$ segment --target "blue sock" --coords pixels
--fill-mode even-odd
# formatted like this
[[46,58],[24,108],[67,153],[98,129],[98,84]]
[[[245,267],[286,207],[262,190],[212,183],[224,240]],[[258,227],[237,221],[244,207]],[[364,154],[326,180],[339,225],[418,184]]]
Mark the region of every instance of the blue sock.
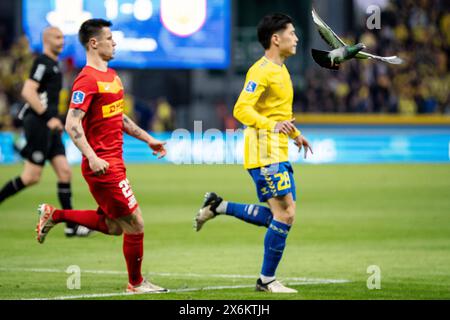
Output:
[[272,277],[275,276],[275,272],[282,257],[286,242],[287,237],[291,226],[281,222],[274,220],[273,219],[267,230],[264,242],[264,256],[261,274],[268,277]]
[[262,206],[256,205],[240,204],[228,202],[227,209],[225,214],[233,216],[239,219],[258,226],[263,226],[268,227],[273,218],[273,216],[269,208]]

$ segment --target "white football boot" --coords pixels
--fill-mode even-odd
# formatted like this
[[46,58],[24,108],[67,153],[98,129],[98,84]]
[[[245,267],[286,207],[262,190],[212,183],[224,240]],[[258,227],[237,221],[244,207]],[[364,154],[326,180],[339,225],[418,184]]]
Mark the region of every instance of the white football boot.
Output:
[[130,293],[136,293],[140,294],[147,293],[165,293],[169,292],[169,290],[158,286],[153,284],[147,280],[145,278],[140,285],[134,286],[129,283],[127,287],[126,291]]
[[55,208],[50,205],[46,204],[42,204],[38,206],[38,208],[39,220],[36,228],[37,236],[37,241],[42,244],[44,242],[45,238],[50,230],[56,225],[52,219],[52,215],[55,210]]
[[194,219],[193,227],[197,232],[201,230],[202,226],[209,220],[214,218],[219,214],[215,211],[219,205],[223,200],[223,199],[213,192],[209,192],[205,194],[205,195],[203,204],[198,213]]
[[266,284],[262,283],[261,279],[258,279],[256,285],[256,291],[260,291],[274,293],[298,293],[298,291],[294,289],[286,287],[282,283],[277,280],[274,280]]
[[84,226],[80,225],[77,224],[74,228],[66,227],[64,230],[66,237],[87,237],[95,232],[95,231],[92,230]]

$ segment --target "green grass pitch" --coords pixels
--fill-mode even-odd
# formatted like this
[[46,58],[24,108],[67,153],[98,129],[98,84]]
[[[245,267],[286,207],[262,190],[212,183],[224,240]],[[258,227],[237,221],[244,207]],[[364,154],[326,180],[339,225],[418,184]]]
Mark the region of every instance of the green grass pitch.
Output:
[[[251,179],[241,166],[128,165],[128,175],[143,212],[146,225],[143,271],[153,282],[172,289],[172,293],[156,295],[120,295],[127,283],[122,248],[122,237],[107,236],[97,233],[89,238],[65,239],[62,224],[52,230],[43,246],[36,243],[34,230],[37,219],[36,208],[41,201],[57,204],[55,176],[47,166],[41,183],[4,202],[0,207],[0,299],[18,299],[68,297],[98,299],[296,299],[450,299],[450,165],[296,165],[294,169],[298,191],[297,219],[288,239],[286,250],[277,274],[280,280],[298,289],[299,294],[273,295],[255,292],[253,287],[260,270],[265,229],[247,224],[231,217],[221,216],[207,223],[200,233],[193,232],[192,222],[206,191],[215,191],[228,200],[245,203],[254,203],[258,200]],[[74,206],[80,209],[96,209],[95,204],[76,165],[73,178]],[[80,289],[67,289],[68,275],[65,271],[72,264],[81,268]],[[381,272],[381,289],[369,290],[367,267],[377,265]],[[19,173],[22,166],[0,166],[0,185]]]

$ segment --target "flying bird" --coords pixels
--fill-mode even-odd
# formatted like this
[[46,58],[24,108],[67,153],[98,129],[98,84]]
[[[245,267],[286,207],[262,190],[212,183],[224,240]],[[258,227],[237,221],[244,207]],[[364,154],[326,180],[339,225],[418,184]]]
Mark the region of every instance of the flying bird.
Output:
[[335,33],[318,15],[313,8],[312,13],[313,20],[316,25],[320,35],[325,42],[333,48],[331,52],[312,49],[312,58],[321,66],[329,69],[338,70],[341,63],[354,58],[361,59],[373,59],[393,64],[402,64],[403,60],[397,56],[383,57],[361,51],[367,48],[365,45],[361,43],[354,45],[348,45],[338,37]]

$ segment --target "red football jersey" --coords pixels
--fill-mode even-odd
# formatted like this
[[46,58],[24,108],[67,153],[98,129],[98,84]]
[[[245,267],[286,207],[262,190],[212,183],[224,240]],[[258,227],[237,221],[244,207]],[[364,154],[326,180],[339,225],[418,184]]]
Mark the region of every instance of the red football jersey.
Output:
[[[99,179],[113,181],[122,179],[125,168],[122,155],[123,137],[123,114],[124,96],[123,87],[120,79],[114,70],[110,68],[105,72],[96,69],[89,66],[85,66],[75,80],[72,89],[72,96],[70,106],[71,109],[81,109],[86,113],[82,122],[83,128],[88,142],[95,152],[97,156],[109,162],[110,166],[105,176],[99,176]],[[83,155],[82,168],[83,175],[94,176],[87,160]]]

